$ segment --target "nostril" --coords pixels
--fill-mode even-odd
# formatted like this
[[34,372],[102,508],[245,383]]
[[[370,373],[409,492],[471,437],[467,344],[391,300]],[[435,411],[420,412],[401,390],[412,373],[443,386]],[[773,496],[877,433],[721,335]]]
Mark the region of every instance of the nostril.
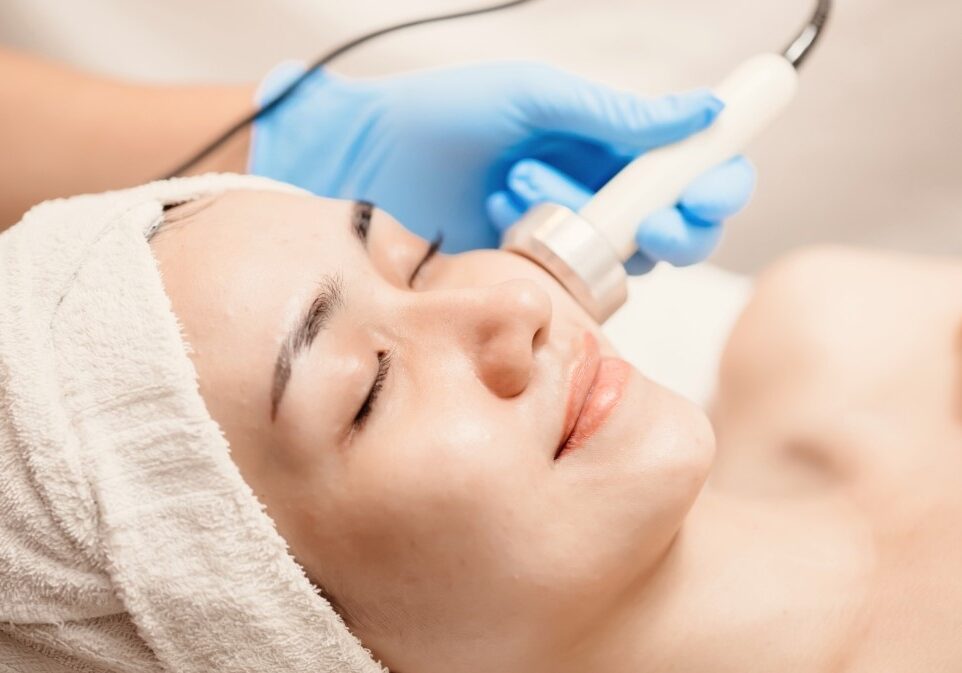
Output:
[[545,327],[541,327],[536,330],[532,338],[531,345],[532,351],[535,351],[547,344],[549,331],[546,325]]

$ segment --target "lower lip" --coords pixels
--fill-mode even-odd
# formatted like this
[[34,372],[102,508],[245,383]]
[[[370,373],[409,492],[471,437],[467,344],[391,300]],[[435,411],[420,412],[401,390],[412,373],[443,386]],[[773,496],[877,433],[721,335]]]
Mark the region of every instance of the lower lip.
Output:
[[600,363],[597,374],[593,382],[583,407],[569,437],[558,454],[558,458],[583,446],[605,423],[621,399],[631,371],[631,365],[619,358],[603,358]]

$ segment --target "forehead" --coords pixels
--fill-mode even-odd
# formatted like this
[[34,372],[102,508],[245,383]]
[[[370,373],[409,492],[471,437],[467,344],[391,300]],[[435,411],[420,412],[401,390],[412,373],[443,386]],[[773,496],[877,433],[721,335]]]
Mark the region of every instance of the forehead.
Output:
[[173,239],[182,253],[190,255],[195,252],[209,259],[216,257],[228,261],[244,256],[253,257],[278,254],[291,255],[299,248],[339,247],[352,244],[350,222],[351,202],[304,195],[265,191],[242,190],[227,192],[188,203],[168,213],[170,222],[164,225],[154,240]]
[[[305,196],[262,191],[238,191],[225,193],[197,203],[184,206],[188,213],[181,217],[174,211],[172,221],[164,226],[151,242],[170,298],[188,312],[195,307],[216,312],[219,308],[228,313],[264,313],[278,310],[297,293],[302,293],[324,273],[332,273],[355,262],[361,251],[351,232],[351,203]],[[180,315],[182,320],[188,320],[190,315]]]
[[262,388],[269,375],[279,345],[294,316],[302,311],[323,276],[364,265],[364,253],[351,230],[351,202],[272,192],[238,191],[184,206],[185,213],[171,212],[172,218],[150,242],[168,295],[191,349],[203,386],[227,377],[234,382],[256,377],[250,384]]

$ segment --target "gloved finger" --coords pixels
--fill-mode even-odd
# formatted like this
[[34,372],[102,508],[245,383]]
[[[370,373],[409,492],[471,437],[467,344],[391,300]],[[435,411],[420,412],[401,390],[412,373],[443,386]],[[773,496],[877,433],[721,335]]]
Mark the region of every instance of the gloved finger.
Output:
[[641,97],[626,91],[621,91],[564,73],[555,73],[561,81],[547,81],[541,86],[530,86],[525,93],[530,99],[519,101],[529,123],[540,130],[568,133],[598,141],[629,147],[639,152],[680,140],[708,126],[717,116],[724,106],[723,102],[706,89],[652,98]]
[[488,197],[486,204],[488,216],[499,230],[503,231],[513,224],[531,206],[547,201],[563,205],[576,211],[591,197],[591,191],[576,181],[545,163],[532,159],[522,159],[512,166],[506,179],[508,190],[495,192]]
[[520,146],[514,157],[515,161],[526,159],[538,160],[593,191],[598,189],[635,157],[637,153],[629,149],[620,151],[617,146],[558,133],[538,133]]
[[720,238],[722,227],[720,222],[702,222],[694,223],[687,220],[678,208],[665,208],[654,213],[639,226],[635,239],[640,252],[652,259],[667,262],[676,266],[683,266],[693,264],[706,258],[716,246]]
[[690,184],[682,194],[679,204],[682,212],[689,221],[718,222],[727,218],[744,208],[751,196],[754,189],[756,174],[754,167],[744,156],[738,156],[704,173]]
[[[592,191],[583,185],[552,166],[533,159],[525,159],[516,163],[509,172],[508,185],[516,201],[522,201],[526,207],[546,201],[563,205],[575,211],[579,210],[592,197]],[[631,275],[639,275],[649,272],[657,262],[639,251],[625,263],[625,269]]]
[[636,252],[624,265],[626,272],[630,275],[640,275],[650,272],[657,262],[641,252]]
[[488,216],[490,220],[499,232],[503,232],[509,228],[512,224],[520,218],[524,211],[524,208],[518,205],[507,191],[498,191],[489,195],[486,200],[485,205]]
[[540,203],[547,202],[556,203],[577,212],[592,197],[592,191],[582,184],[551,166],[535,159],[523,159],[514,164],[509,171],[507,178],[507,185],[512,194],[527,208]]

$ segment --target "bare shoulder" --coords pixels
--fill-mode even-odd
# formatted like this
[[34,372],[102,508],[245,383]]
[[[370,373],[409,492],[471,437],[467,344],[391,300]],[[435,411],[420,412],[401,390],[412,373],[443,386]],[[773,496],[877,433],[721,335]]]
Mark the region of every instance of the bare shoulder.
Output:
[[732,332],[722,362],[721,381],[737,388],[771,387],[773,377],[790,375],[789,385],[828,372],[866,376],[873,372],[890,371],[900,360],[909,359],[921,349],[935,347],[947,352],[957,352],[962,338],[962,258],[934,257],[862,250],[840,246],[819,246],[800,250],[779,259],[758,275],[754,294]]
[[955,471],[962,452],[947,455],[954,443],[950,438],[962,433],[962,260],[867,251],[838,247],[817,247],[796,252],[777,261],[757,277],[754,294],[736,323],[722,358],[713,420],[719,440],[719,463],[729,475],[764,470],[765,484],[787,474],[786,465],[799,467],[817,483],[843,475],[872,475],[871,484],[890,484],[904,470],[924,464],[915,446],[925,443],[929,458]]

